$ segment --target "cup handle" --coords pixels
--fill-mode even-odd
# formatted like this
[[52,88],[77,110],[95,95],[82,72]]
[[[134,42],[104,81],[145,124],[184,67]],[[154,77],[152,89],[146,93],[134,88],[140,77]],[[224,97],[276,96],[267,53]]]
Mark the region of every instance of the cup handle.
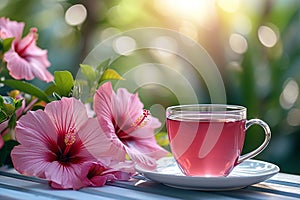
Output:
[[264,129],[265,135],[265,139],[263,143],[256,149],[246,154],[239,157],[237,162],[236,165],[241,163],[242,162],[253,157],[254,157],[260,153],[265,149],[269,142],[271,138],[271,132],[269,126],[263,121],[259,119],[249,119],[251,120],[247,120],[245,126],[246,131],[251,126],[255,124],[259,125]]

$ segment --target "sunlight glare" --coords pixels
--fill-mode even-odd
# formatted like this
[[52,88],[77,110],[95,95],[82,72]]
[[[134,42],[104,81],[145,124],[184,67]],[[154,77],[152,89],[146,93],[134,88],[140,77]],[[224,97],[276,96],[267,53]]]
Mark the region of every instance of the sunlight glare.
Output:
[[217,0],[217,4],[220,8],[226,12],[231,13],[236,12],[239,8],[240,4],[240,0]]
[[192,23],[188,21],[183,21],[180,27],[179,28],[179,32],[192,39],[197,41],[198,37],[197,27]]
[[214,1],[208,0],[165,0],[163,1],[159,0],[155,0],[154,3],[155,9],[161,14],[165,16],[172,17],[175,19],[188,20],[192,20],[196,22],[204,27],[209,28],[210,23],[208,23],[208,19],[215,16],[216,14],[215,8]]
[[245,35],[249,34],[252,28],[252,24],[251,21],[248,16],[241,14],[235,14],[236,18],[235,16],[232,20],[234,21],[232,21],[234,30],[239,33],[243,35]]

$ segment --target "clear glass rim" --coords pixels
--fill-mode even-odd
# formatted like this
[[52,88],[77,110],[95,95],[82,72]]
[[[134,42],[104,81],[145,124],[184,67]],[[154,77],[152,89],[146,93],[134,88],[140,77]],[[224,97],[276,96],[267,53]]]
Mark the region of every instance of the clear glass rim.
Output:
[[229,115],[227,114],[238,115],[242,115],[244,119],[245,116],[246,118],[246,111],[247,111],[246,107],[238,105],[220,104],[187,104],[185,105],[178,105],[167,107],[166,112],[167,115],[171,115],[177,113],[182,113],[192,111],[209,114],[222,114]]

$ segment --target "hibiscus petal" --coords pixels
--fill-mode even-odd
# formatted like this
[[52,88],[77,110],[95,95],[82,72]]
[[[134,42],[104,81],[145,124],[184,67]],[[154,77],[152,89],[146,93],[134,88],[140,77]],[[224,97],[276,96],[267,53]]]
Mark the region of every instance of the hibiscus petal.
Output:
[[50,163],[48,167],[46,168],[45,173],[46,178],[52,182],[51,186],[55,188],[70,189],[70,188],[75,189],[79,189],[85,186],[82,182],[80,178],[81,166],[80,164],[73,164],[70,166],[65,166],[56,161],[51,163]]
[[138,94],[132,94],[128,92],[125,88],[119,88],[116,93],[117,97],[120,101],[120,103],[122,103],[121,109],[118,111],[122,113],[123,112],[129,111],[131,112],[127,114],[133,115],[137,115],[141,114],[138,112],[143,109],[144,106],[140,100],[138,96]]
[[[86,185],[97,186],[103,186],[108,181],[123,180],[127,180],[131,177],[130,173],[120,171],[116,169],[113,169],[106,165],[100,162],[87,162],[83,164],[81,174],[81,179]],[[124,166],[124,163],[120,165]]]
[[150,138],[140,139],[138,139],[127,142],[127,145],[128,149],[134,149],[136,153],[137,152],[138,152],[143,155],[153,158],[157,160],[161,158],[166,156],[168,153],[168,151],[167,151],[156,143],[156,141],[154,137]]
[[45,169],[49,167],[49,162],[47,162],[47,156],[44,149],[32,148],[21,145],[18,146],[14,147],[11,153],[11,156],[13,164],[15,169],[22,174],[30,176],[36,176],[41,178],[45,178],[45,173],[44,175]]
[[131,94],[125,89],[120,88],[117,92],[117,94],[114,93],[111,83],[107,82],[100,87],[96,92],[94,99],[94,109],[97,115],[97,117],[101,127],[103,128],[105,132],[115,132],[115,125],[121,130],[125,130],[129,128],[134,121],[140,116],[143,105],[138,98],[137,94]]
[[16,132],[16,138],[19,143],[27,147],[37,146],[40,148],[45,148],[57,139],[57,136],[55,128],[51,120],[46,113],[45,114],[42,110],[39,110],[35,111],[29,111],[26,115],[22,116],[18,122],[17,121]]
[[0,150],[2,148],[4,144],[4,141],[1,135],[0,138]]
[[[114,132],[114,127],[111,121],[113,116],[112,115],[112,101],[113,101],[112,97],[114,93],[113,92],[112,87],[110,82],[106,82],[108,83],[103,84],[96,92],[94,96],[94,109],[101,127],[105,132]],[[100,120],[103,119],[105,120]]]
[[109,139],[101,130],[99,125],[97,119],[89,119],[86,124],[84,124],[78,132],[78,136],[81,141],[82,141],[83,149],[86,149],[86,151],[82,151],[77,155],[79,156],[87,158],[91,157],[91,155],[98,159],[104,159],[104,160],[108,157],[112,158],[113,159],[120,160],[125,156],[119,150]]
[[125,172],[119,171],[115,171],[113,174],[115,178],[115,180],[126,181],[130,179],[131,178],[131,174]]
[[108,165],[111,169],[113,171],[117,171],[115,170],[125,172],[128,174],[134,174],[136,172],[134,168],[135,163],[133,161],[127,160],[123,162],[119,162],[113,161]]
[[95,187],[99,187],[104,186],[107,181],[108,177],[109,176],[96,176],[90,179],[90,185]]
[[113,110],[112,106],[113,102],[113,97],[115,97],[115,95],[112,89],[111,82],[106,82],[108,83],[103,84],[96,92],[94,96],[94,108],[101,130],[103,131],[116,147],[120,156],[121,156],[121,153],[124,161],[125,157],[125,151],[122,143],[118,138],[115,132],[115,128],[112,119],[113,121],[113,114],[112,116]]
[[36,77],[41,80],[45,81],[46,82],[50,82],[54,80],[54,78],[50,72],[45,68],[43,66],[39,61],[38,59],[31,59],[27,62],[29,62],[32,70],[32,72],[34,75]]
[[60,101],[55,101],[50,103],[52,104],[47,104],[45,108],[45,111],[54,123],[58,132],[65,132],[71,129],[76,128],[76,130],[79,130],[82,125],[85,124],[88,118],[86,110],[84,104],[82,103],[78,100],[74,98],[67,98],[63,97]]
[[[23,32],[24,26],[25,24],[22,22],[11,21],[7,18],[1,17],[0,20],[0,28],[1,32],[4,32],[5,38],[9,38],[13,37],[17,39],[21,38]],[[2,39],[4,39],[3,37]]]
[[3,60],[7,62],[7,69],[9,70],[9,74],[14,78],[19,80],[20,79],[32,80],[35,77],[30,69],[30,64],[11,49],[12,50],[10,50],[4,54]]
[[131,159],[138,165],[145,169],[152,170],[154,170],[156,167],[157,166],[156,161],[155,159],[148,156],[140,152],[133,148],[130,148],[125,146],[126,151]]

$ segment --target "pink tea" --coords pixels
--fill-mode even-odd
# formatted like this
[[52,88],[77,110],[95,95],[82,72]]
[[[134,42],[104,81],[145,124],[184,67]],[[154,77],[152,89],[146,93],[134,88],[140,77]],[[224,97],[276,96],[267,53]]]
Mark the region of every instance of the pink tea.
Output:
[[178,116],[174,115],[167,119],[167,127],[172,153],[183,173],[190,176],[227,176],[236,164],[243,147],[245,135],[245,126],[246,120],[241,120],[233,115],[224,117],[224,115],[220,116],[216,115],[201,116],[197,115],[182,115]]

